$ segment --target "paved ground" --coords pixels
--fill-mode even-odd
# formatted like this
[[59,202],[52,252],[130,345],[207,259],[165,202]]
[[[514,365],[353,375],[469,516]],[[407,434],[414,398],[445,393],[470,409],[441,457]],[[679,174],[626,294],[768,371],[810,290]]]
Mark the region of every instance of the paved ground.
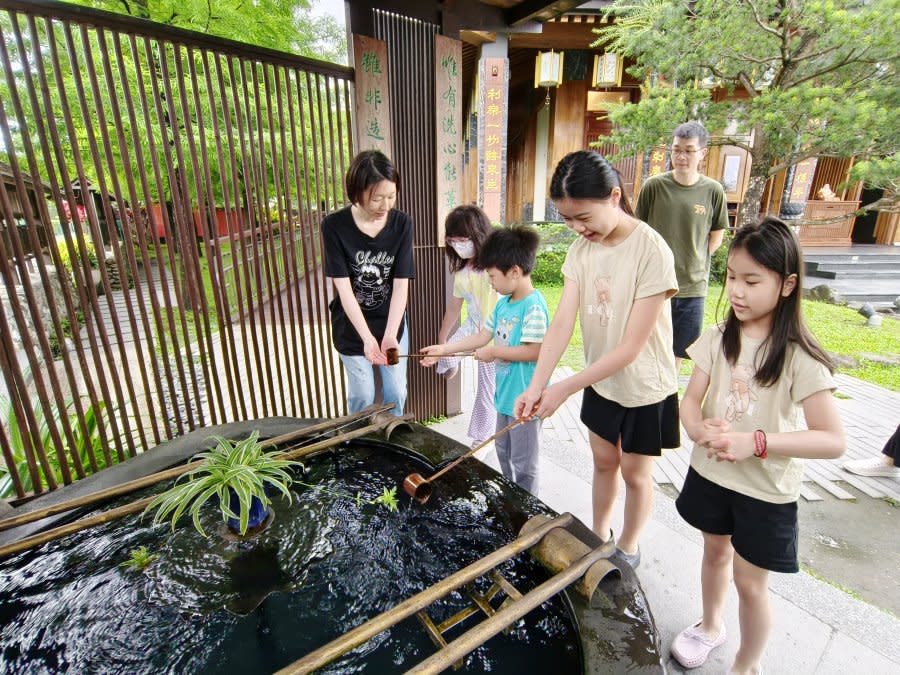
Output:
[[[772,601],[775,623],[763,665],[766,672],[796,675],[863,673],[900,673],[900,622],[896,604],[893,615],[887,608],[900,594],[896,572],[900,565],[897,521],[900,511],[887,500],[869,496],[852,486],[828,480],[857,498],[845,501],[824,490],[820,500],[801,503],[801,529],[811,533],[801,543],[801,560],[816,573],[771,576]],[[638,571],[656,620],[664,650],[679,631],[700,617],[699,569],[702,552],[701,536],[678,517],[672,498],[681,484],[660,482],[653,514],[642,541],[643,561]],[[590,492],[591,462],[588,444],[569,428],[564,414],[555,423],[557,430],[567,427],[572,435],[565,441],[549,423],[542,440],[540,498],[557,511],[570,511],[590,526]],[[899,407],[890,408],[892,396],[879,400],[869,390],[857,407],[842,404],[842,415],[849,430],[861,422],[855,418],[867,406],[881,409],[883,438],[866,439],[858,451],[877,452],[897,421]],[[731,589],[725,621],[729,636],[725,646],[715,652],[706,666],[691,673],[725,673],[737,648],[738,627],[736,594]],[[464,438],[468,420],[464,413],[434,426],[436,430],[456,438]],[[870,601],[863,600],[861,590],[851,588],[874,575],[884,580],[866,591]],[[463,371],[464,400],[471,400],[473,385],[471,372]],[[495,453],[489,448],[479,454],[482,460],[497,468]],[[622,527],[622,485],[614,527]],[[667,665],[671,672],[683,672],[679,665],[671,660]],[[803,522],[807,516],[814,517],[812,524]]]

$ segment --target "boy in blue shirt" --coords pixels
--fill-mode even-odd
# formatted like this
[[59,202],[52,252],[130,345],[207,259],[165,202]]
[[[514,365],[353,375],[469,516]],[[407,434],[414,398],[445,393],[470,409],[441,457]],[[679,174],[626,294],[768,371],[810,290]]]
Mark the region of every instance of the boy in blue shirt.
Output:
[[[502,296],[480,332],[450,344],[433,345],[420,350],[430,356],[421,360],[422,365],[430,366],[437,362],[437,357],[451,353],[475,350],[475,359],[495,363],[495,407],[497,411],[496,430],[500,430],[515,421],[514,401],[529,385],[549,322],[547,306],[542,294],[534,288],[530,277],[535,261],[539,240],[538,232],[526,226],[496,228],[484,242],[478,256],[478,266],[486,271],[493,287]],[[541,424],[540,419],[533,419],[514,428],[494,441],[503,475],[531,492],[536,494]]]

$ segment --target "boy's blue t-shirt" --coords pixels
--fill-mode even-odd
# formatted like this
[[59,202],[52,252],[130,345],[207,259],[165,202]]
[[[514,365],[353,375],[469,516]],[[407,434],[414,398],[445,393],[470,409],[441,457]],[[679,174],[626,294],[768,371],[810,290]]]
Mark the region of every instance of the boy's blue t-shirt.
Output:
[[[498,300],[493,312],[486,321],[485,328],[492,332],[494,344],[498,346],[519,346],[525,343],[542,343],[549,324],[549,315],[545,299],[539,291],[535,290],[523,299],[513,302],[510,296],[503,296]],[[502,414],[512,417],[515,399],[522,394],[529,384],[537,362],[510,362],[498,359],[495,363],[495,409]]]

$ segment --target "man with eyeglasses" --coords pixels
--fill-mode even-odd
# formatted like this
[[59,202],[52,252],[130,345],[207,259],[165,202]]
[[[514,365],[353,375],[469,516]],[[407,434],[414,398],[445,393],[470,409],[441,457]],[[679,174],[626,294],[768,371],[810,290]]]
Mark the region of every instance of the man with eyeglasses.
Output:
[[680,125],[676,128],[671,148],[672,170],[649,178],[644,184],[637,199],[636,216],[660,233],[673,251],[679,291],[671,300],[676,369],[680,369],[682,359],[687,358],[686,348],[698,338],[701,332],[712,255],[720,246],[728,223],[726,198],[721,184],[701,174],[698,168],[708,152],[708,132],[700,122],[692,121]]

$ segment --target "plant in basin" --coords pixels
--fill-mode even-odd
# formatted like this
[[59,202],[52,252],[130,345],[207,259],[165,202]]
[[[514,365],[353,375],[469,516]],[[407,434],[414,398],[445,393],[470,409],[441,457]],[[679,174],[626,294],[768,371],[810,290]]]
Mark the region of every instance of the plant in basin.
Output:
[[172,529],[183,514],[190,513],[195,528],[206,537],[199,517],[201,509],[206,502],[215,497],[223,520],[231,530],[241,535],[263,523],[270,512],[270,494],[280,493],[291,501],[290,486],[293,480],[287,470],[295,466],[301,466],[299,462],[277,458],[278,451],[266,452],[259,440],[259,431],[254,431],[247,439],[234,441],[220,437],[213,437],[216,445],[209,450],[197,454],[193,460],[205,460],[201,465],[185,473],[170,489],[156,497],[147,507],[147,511],[155,509],[154,524],[171,517]]

